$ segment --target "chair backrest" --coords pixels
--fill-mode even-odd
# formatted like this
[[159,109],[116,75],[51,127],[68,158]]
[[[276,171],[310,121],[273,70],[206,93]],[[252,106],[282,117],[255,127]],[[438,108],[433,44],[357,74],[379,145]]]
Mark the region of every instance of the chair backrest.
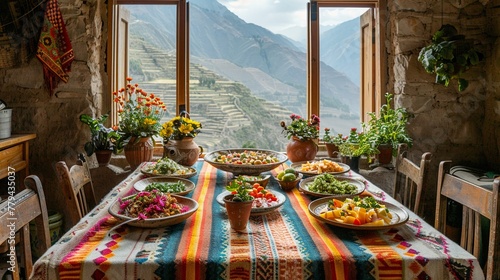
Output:
[[480,258],[481,244],[482,229],[481,216],[489,220],[490,224],[489,229],[489,241],[485,271],[486,279],[499,279],[500,275],[500,231],[498,218],[500,218],[499,193],[500,177],[496,178],[493,183],[492,189],[485,188],[464,180],[449,173],[451,161],[442,161],[439,166],[436,209],[435,227],[444,234],[447,235],[447,228],[446,224],[448,199],[450,199],[462,205],[462,216],[460,245],[465,249],[478,258]]
[[94,191],[90,171],[86,163],[83,159],[82,155],[76,164],[68,168],[66,162],[62,161],[57,162],[55,166],[56,171],[59,183],[66,199],[66,210],[65,215],[69,217],[68,221],[72,224],[65,227],[70,227],[76,224],[82,217],[86,215],[97,202]]
[[431,158],[431,153],[427,152],[422,155],[419,167],[407,158],[408,146],[405,144],[400,144],[398,148],[398,152],[395,163],[395,176],[393,193],[393,197],[407,207],[420,216],[423,214],[420,208],[420,201],[424,184],[428,183],[428,170]]
[[[34,175],[30,175],[25,178],[24,183],[26,188],[0,204],[0,238],[0,243],[6,242],[10,244],[15,241],[15,237],[11,231],[15,231],[20,237],[19,247],[21,250],[20,254],[25,273],[24,279],[28,279],[32,270],[32,251],[30,239],[30,234],[29,223],[33,220],[35,225],[37,234],[37,245],[38,252],[43,253],[50,247],[49,225],[45,197],[43,191],[42,185],[38,177]],[[21,266],[17,262],[17,257],[13,270],[19,270]],[[19,275],[18,271],[14,271],[14,275]]]

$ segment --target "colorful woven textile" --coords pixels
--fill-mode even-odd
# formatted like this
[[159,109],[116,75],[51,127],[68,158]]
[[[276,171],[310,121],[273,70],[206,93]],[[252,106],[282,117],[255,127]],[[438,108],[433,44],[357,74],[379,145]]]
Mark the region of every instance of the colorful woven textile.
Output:
[[[45,253],[34,265],[33,279],[295,279],[485,279],[475,258],[412,213],[408,223],[398,227],[375,231],[359,231],[340,228],[322,223],[309,214],[308,208],[311,198],[295,190],[285,193],[286,203],[275,211],[265,215],[251,217],[246,233],[238,233],[230,229],[225,209],[215,201],[232,176],[200,161],[195,166],[198,172],[197,176],[191,178],[196,184],[196,188],[189,196],[198,201],[199,205],[198,211],[184,222],[170,227],[149,229],[144,229],[122,226],[110,232],[118,222],[106,212],[108,207],[116,198],[131,194],[133,183],[144,177],[137,171],[114,189],[98,206]],[[400,205],[374,185],[365,181],[370,192],[377,198]],[[277,192],[281,192],[276,182],[272,179],[267,188]],[[274,176],[280,170],[272,170]]]
[[60,80],[67,82],[68,80],[68,72],[70,72],[72,60],[74,59],[74,55],[70,39],[67,33],[64,21],[58,5],[57,0],[49,0],[46,7],[44,20],[38,45],[37,55],[36,55],[43,65],[44,77],[51,96],[55,88]]

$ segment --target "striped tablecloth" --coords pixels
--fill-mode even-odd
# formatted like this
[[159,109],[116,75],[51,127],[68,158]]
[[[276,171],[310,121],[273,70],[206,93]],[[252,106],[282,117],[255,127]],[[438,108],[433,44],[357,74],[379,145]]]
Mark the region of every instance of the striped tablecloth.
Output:
[[[145,229],[123,226],[109,234],[109,230],[119,222],[107,213],[107,209],[114,200],[133,191],[133,183],[145,177],[137,170],[112,190],[95,209],[67,233],[34,264],[33,279],[286,279],[290,280],[301,279],[484,279],[483,274],[476,259],[410,211],[410,220],[405,225],[380,231],[359,231],[340,228],[322,223],[309,214],[308,206],[312,198],[296,190],[284,193],[287,199],[284,205],[277,210],[266,215],[251,217],[246,234],[231,230],[224,208],[216,202],[216,197],[233,176],[199,160],[195,166],[198,172],[191,180],[196,183],[196,189],[188,195],[199,202],[199,210],[184,222],[170,227],[150,229]],[[378,198],[399,205],[391,197],[366,180],[367,189]],[[267,188],[281,192],[277,183],[272,179]],[[272,171],[273,176],[287,165]],[[360,176],[350,172],[349,176]]]

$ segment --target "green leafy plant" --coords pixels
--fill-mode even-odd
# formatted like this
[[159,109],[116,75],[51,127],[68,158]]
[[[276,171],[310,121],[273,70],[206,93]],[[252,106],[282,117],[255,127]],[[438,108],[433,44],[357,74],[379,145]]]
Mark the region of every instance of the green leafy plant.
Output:
[[411,148],[412,140],[407,131],[407,124],[409,119],[409,115],[405,108],[400,108],[394,109],[391,107],[391,103],[393,96],[392,94],[386,93],[386,103],[381,106],[378,116],[374,113],[368,113],[370,119],[366,125],[366,137],[377,146],[381,144],[388,144],[392,146],[394,155],[397,151],[398,144],[405,143]]
[[234,196],[232,201],[250,201],[254,199],[249,193],[249,187],[248,189],[249,184],[245,181],[240,176],[234,180],[231,181],[229,185],[226,186],[226,190],[230,191]]
[[458,83],[458,90],[463,92],[468,86],[468,81],[460,76],[472,66],[478,64],[482,58],[482,54],[475,50],[473,43],[466,40],[463,35],[459,35],[457,29],[451,25],[443,25],[433,36],[431,44],[422,48],[418,56],[418,60],[423,66],[428,73],[432,73],[436,75],[436,83],[448,86],[452,79],[457,79]]
[[110,150],[116,153],[120,152],[121,148],[117,144],[121,137],[119,133],[112,128],[109,128],[104,125],[104,123],[107,119],[109,115],[105,114],[98,118],[93,118],[86,114],[82,114],[79,119],[82,122],[88,125],[91,133],[91,140],[84,144],[84,149],[88,156],[91,156],[95,151],[102,150]]
[[340,133],[339,133],[336,135],[331,135],[330,133],[331,129],[329,128],[324,128],[325,134],[324,134],[322,139],[324,143],[331,144],[339,145],[344,142],[343,137],[344,136]]
[[280,125],[283,129],[282,133],[286,134],[287,139],[294,137],[298,138],[302,141],[308,140],[315,139],[319,138],[319,128],[320,118],[313,114],[310,120],[305,119],[300,116],[295,114],[291,114],[290,117],[292,121],[288,126],[284,121],[281,121]]
[[339,150],[343,156],[354,157],[365,155],[369,158],[373,155],[377,154],[378,152],[377,148],[368,134],[364,133],[358,133],[357,128],[351,128],[350,134],[343,138],[342,142],[338,144]]

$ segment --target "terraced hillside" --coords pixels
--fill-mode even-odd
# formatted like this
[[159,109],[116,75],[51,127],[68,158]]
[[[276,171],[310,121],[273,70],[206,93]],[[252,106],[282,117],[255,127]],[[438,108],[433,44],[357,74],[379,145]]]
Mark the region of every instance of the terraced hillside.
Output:
[[[280,120],[287,120],[291,112],[282,107],[257,97],[251,93],[249,89],[239,83],[227,80],[204,67],[196,64],[190,64],[190,114],[192,118],[201,122],[204,128],[195,141],[207,151],[219,149],[243,147],[255,147],[276,150],[284,150],[288,141],[281,133]],[[138,84],[148,92],[158,94],[169,107],[164,122],[175,115],[175,55],[153,47],[140,40],[132,40],[130,51],[130,74]],[[277,96],[274,99],[283,97]]]

